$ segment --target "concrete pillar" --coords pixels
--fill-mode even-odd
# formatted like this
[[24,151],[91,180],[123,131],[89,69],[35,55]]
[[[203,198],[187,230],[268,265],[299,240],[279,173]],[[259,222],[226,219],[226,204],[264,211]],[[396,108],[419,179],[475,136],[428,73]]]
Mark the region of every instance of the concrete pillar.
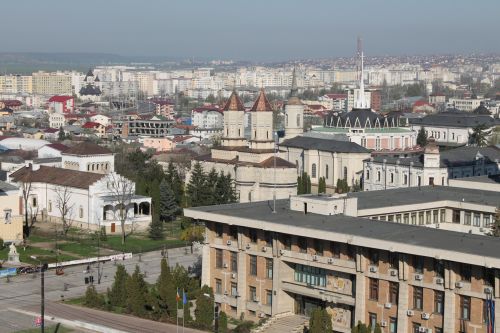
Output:
[[448,288],[445,292],[444,307],[443,330],[445,332],[456,332],[456,324],[455,326],[457,316],[456,309],[456,296],[453,290],[448,290]]
[[355,318],[354,322],[356,323],[359,321],[366,322],[365,318],[366,297],[367,293],[366,288],[366,279],[363,273],[357,271],[356,275],[355,300],[356,298],[355,314]]
[[204,244],[202,248],[202,268],[201,281],[201,285],[206,285],[211,286],[210,282],[211,278],[210,274],[211,270],[210,253],[210,248],[209,244]]
[[[248,290],[247,281],[247,257],[246,252],[242,251],[238,253],[238,275],[237,284],[238,282],[237,289],[238,290],[237,307],[238,317],[242,312],[246,312],[247,288]],[[230,288],[230,286],[227,287]]]
[[398,294],[398,310],[397,317],[398,315],[397,323],[398,331],[403,332],[407,331],[408,325],[408,320],[407,311],[409,308],[409,287],[406,281],[400,281],[399,285]]

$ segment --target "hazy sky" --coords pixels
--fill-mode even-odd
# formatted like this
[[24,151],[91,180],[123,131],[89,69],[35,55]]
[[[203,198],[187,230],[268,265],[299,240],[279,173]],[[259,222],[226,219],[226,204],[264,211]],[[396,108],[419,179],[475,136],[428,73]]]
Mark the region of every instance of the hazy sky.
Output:
[[356,35],[362,35],[367,55],[500,52],[500,0],[323,0],[134,0],[4,0],[1,5],[2,16],[0,20],[0,52],[26,51],[31,52],[91,52],[127,55],[155,55],[177,57],[201,57],[249,60],[278,60],[343,56],[353,55],[356,47]]

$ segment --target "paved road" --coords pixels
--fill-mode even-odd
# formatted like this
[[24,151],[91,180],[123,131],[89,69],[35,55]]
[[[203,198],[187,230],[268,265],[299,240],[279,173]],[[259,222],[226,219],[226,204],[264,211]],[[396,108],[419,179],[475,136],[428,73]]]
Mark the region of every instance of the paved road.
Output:
[[[35,310],[40,304],[40,274],[12,277],[8,283],[5,278],[0,280],[0,310],[7,311],[18,309],[26,309]],[[64,276],[56,276],[54,269],[45,273],[45,297],[47,302],[78,297],[83,295],[87,287],[84,282],[86,265],[66,268]],[[146,281],[154,283],[160,271],[160,262],[161,258],[160,250],[143,254],[140,259],[137,254],[131,259],[121,262],[131,274],[137,263],[146,276]],[[11,316],[12,312],[0,312],[0,333],[8,333],[32,327],[33,317],[19,315],[19,321]],[[173,266],[179,264],[185,267],[192,266],[197,259],[198,255],[186,254],[184,248],[168,250],[169,264]],[[116,266],[110,262],[105,262],[103,277],[100,284],[95,284],[98,291],[104,292],[112,284]],[[96,272],[93,282],[97,282]],[[130,332],[139,332],[131,329]]]

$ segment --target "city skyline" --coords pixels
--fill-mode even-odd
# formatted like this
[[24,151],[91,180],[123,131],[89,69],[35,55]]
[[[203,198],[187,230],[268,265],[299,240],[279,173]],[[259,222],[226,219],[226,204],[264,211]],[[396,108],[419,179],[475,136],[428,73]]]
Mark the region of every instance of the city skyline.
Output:
[[[20,2],[4,4],[5,12],[12,13],[4,18],[3,27],[16,26],[10,33],[0,37],[4,52],[80,53],[85,52],[107,53],[129,56],[157,56],[169,58],[204,58],[265,61],[353,56],[356,46],[356,36],[363,36],[366,54],[382,56],[386,55],[480,53],[500,53],[500,46],[492,42],[500,26],[494,15],[500,8],[498,3],[487,0],[465,6],[449,1],[434,2],[426,1],[400,3],[395,1],[386,1],[382,3],[363,1],[355,3],[336,3],[324,1],[305,2],[295,1],[289,2],[277,1],[270,3],[256,1],[250,6],[223,0],[212,2],[193,1],[183,2],[178,1],[166,3],[152,1],[145,5],[135,1],[113,1],[103,3],[93,0],[80,4],[57,1],[49,5],[28,0]],[[26,24],[18,24],[21,16]],[[58,14],[54,15],[56,7]]]

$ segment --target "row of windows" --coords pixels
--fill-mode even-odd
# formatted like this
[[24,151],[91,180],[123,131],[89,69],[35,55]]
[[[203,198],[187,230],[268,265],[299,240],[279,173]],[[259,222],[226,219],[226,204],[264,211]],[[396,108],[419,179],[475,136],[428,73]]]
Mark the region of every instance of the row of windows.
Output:
[[303,283],[314,286],[326,287],[326,280],[327,278],[325,270],[320,268],[315,267],[296,264],[294,272],[294,280],[297,282]]
[[408,224],[417,225],[432,224],[436,224],[442,222],[446,222],[445,215],[446,217],[446,213],[445,209],[433,210],[408,213],[392,214],[387,215],[375,216],[371,217],[372,219],[377,220],[393,222]]
[[[317,167],[316,163],[312,163],[311,168],[311,178],[317,178]],[[330,175],[329,168],[329,164],[325,165],[325,179],[329,179],[329,173]],[[348,174],[348,169],[349,168],[345,167],[343,169],[343,179],[346,180],[347,180]],[[296,161],[297,167],[298,165],[298,161]]]

